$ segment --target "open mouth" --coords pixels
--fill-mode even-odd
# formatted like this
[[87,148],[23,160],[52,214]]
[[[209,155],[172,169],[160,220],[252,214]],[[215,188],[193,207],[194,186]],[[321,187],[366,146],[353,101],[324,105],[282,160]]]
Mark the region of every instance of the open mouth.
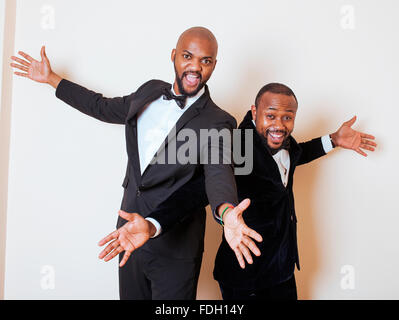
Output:
[[183,80],[187,87],[192,88],[196,88],[199,84],[201,80],[201,75],[197,73],[188,72],[183,74]]
[[270,129],[267,133],[267,135],[269,139],[270,142],[275,145],[281,145],[285,139],[286,133],[285,131],[270,131]]

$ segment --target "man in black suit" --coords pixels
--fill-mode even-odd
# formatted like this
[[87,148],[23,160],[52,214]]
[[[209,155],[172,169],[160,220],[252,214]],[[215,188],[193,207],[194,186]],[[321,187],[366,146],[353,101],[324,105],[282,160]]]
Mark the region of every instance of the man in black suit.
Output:
[[[213,277],[219,282],[223,298],[227,300],[234,299],[274,299],[297,300],[297,293],[294,272],[295,264],[299,271],[296,225],[297,221],[294,207],[293,184],[293,176],[296,166],[308,163],[326,154],[335,147],[340,147],[353,150],[364,156],[368,156],[362,149],[373,151],[376,146],[373,136],[356,131],[351,128],[355,121],[356,117],[344,123],[335,133],[300,144],[291,136],[298,107],[298,102],[292,90],[283,84],[273,83],[265,86],[258,93],[255,103],[247,113],[239,127],[241,136],[241,147],[248,147],[245,142],[246,135],[253,136],[253,171],[248,175],[236,175],[236,180],[239,200],[251,198],[251,205],[245,210],[244,221],[262,236],[263,241],[258,245],[262,255],[253,259],[248,249],[241,250],[245,259],[249,265],[245,268],[241,257],[240,266],[235,262],[235,254],[230,248],[225,236],[222,239],[216,258]],[[205,196],[203,178],[197,177],[175,193],[150,214],[153,218],[159,221],[165,233],[177,221],[192,211],[192,206],[207,205],[208,201]],[[194,201],[185,201],[187,194],[195,193],[199,195]],[[223,220],[229,218],[230,212],[224,214]],[[223,224],[219,216],[215,216],[216,220]],[[164,212],[174,213],[166,216]],[[171,209],[178,203],[178,208]]]
[[[26,60],[13,56],[11,66],[22,70],[14,74],[56,87],[56,96],[79,111],[105,122],[125,125],[128,160],[126,175],[123,183],[124,194],[116,230],[100,241],[100,245],[109,244],[99,255],[107,262],[119,254],[120,261],[119,276],[121,299],[194,299],[202,259],[205,218],[204,206],[192,207],[193,216],[174,225],[168,233],[161,237],[156,237],[161,230],[156,221],[146,217],[172,194],[192,179],[204,177],[207,197],[215,213],[219,215],[227,208],[232,211],[230,220],[225,223],[226,235],[231,246],[238,252],[247,248],[259,256],[259,251],[252,239],[262,240],[258,234],[246,226],[242,218],[242,211],[248,206],[248,201],[239,205],[232,164],[218,163],[199,160],[211,156],[215,149],[223,159],[225,147],[211,141],[196,141],[197,163],[182,164],[169,157],[162,162],[159,156],[173,154],[184,143],[175,137],[183,128],[191,130],[200,138],[200,130],[211,129],[231,131],[237,127],[235,119],[212,102],[206,83],[214,71],[218,46],[214,36],[207,28],[195,27],[184,31],[171,55],[175,70],[175,81],[173,85],[159,80],[148,81],[130,95],[116,98],[106,98],[77,84],[62,78],[52,71],[43,46],[41,52],[42,61],[38,61],[23,52],[18,52]],[[188,199],[199,196],[191,193]]]

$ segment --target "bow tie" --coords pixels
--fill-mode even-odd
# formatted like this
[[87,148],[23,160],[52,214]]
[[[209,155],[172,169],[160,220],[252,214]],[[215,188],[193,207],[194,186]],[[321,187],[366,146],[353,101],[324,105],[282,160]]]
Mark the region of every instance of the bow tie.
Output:
[[165,89],[163,93],[163,99],[166,100],[170,100],[174,99],[179,107],[182,109],[184,109],[186,102],[187,96],[177,96],[172,93],[170,89]]
[[273,156],[274,155],[280,151],[281,150],[285,150],[289,151],[290,147],[290,143],[289,138],[286,138],[281,147],[277,149],[273,149],[268,146],[267,141],[266,144],[267,148],[270,152]]

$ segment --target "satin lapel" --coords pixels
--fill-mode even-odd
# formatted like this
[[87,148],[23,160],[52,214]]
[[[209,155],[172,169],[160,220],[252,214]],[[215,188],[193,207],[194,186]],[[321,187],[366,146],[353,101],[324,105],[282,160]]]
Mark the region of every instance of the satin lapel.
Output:
[[153,90],[151,94],[146,97],[138,98],[134,98],[131,103],[130,108],[125,122],[129,122],[133,117],[135,117],[140,110],[149,103],[156,100],[157,99],[162,95],[162,90],[161,88],[157,90]]

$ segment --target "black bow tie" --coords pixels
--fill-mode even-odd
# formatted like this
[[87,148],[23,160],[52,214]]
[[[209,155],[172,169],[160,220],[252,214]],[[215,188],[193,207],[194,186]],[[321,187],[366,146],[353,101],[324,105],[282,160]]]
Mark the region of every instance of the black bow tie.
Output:
[[179,107],[182,109],[184,109],[186,102],[187,96],[182,96],[184,95],[178,96],[174,95],[171,91],[170,89],[165,89],[163,93],[163,96],[164,100],[170,100],[174,99]]

